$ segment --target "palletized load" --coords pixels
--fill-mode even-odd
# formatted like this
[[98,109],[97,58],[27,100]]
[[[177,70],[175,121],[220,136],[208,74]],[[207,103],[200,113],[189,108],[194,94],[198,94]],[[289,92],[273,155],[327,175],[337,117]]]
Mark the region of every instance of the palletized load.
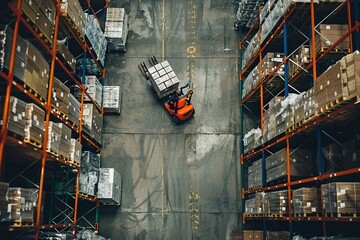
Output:
[[265,193],[261,192],[257,192],[254,197],[245,201],[245,214],[253,214],[262,215],[264,212],[264,199]]
[[8,193],[9,185],[8,183],[0,182],[0,223],[4,222],[8,222],[10,219],[10,215],[8,207],[8,199],[7,195]]
[[75,58],[69,50],[67,46],[65,45],[65,41],[59,41],[58,39],[57,44],[57,50],[64,59],[66,62],[75,73],[76,65],[76,60]]
[[320,192],[318,188],[301,188],[292,191],[292,198],[293,208],[295,216],[298,216],[317,215],[321,213],[321,203]]
[[260,159],[258,160],[253,162],[253,164],[248,167],[248,187],[249,189],[263,186],[263,182],[262,163],[262,159]]
[[262,143],[261,131],[260,128],[255,128],[257,129],[252,129],[244,135],[243,141],[244,147],[244,153],[246,153],[252,150],[258,146]]
[[120,114],[121,106],[120,87],[121,86],[103,86],[103,103],[104,111],[107,112],[115,112],[119,114]]
[[69,159],[69,153],[71,145],[71,129],[64,124],[62,123],[57,123],[57,125],[61,131],[59,146],[59,154],[64,157],[64,158]]
[[[8,131],[9,131],[15,134],[20,138],[24,138],[25,137],[26,115],[26,103],[23,101],[19,99],[12,96],[10,98],[10,109],[8,117],[7,127]],[[5,97],[1,96],[0,97],[0,125],[3,125],[4,120],[3,119],[4,105],[5,101]]]
[[50,152],[56,155],[60,154],[59,153],[61,137],[61,133],[62,133],[61,129],[58,124],[55,123],[51,121],[49,121],[48,130],[48,136],[47,147],[46,145],[47,152]]
[[99,176],[98,191],[97,196],[100,201],[104,203],[109,204],[120,205],[121,199],[121,177],[119,173],[113,168],[100,168]]
[[[103,95],[102,97],[103,92],[102,85],[98,78],[94,75],[89,75],[85,76],[85,88],[87,92],[94,101],[100,106],[102,106],[102,101]],[[86,95],[85,94],[84,101],[90,101],[89,97]]]
[[150,79],[151,83],[154,88],[155,91],[159,97],[160,98],[173,92],[177,90],[180,82],[178,78],[167,60],[163,62],[159,63],[149,68],[148,69],[150,75]]
[[285,148],[271,155],[266,158],[266,182],[270,182],[279,179],[283,178],[289,174],[293,178],[303,177],[307,177],[312,176],[313,172],[313,163],[311,153],[311,151],[304,149],[290,149],[290,173],[287,173],[287,165],[286,148]]
[[87,19],[85,14],[78,0],[61,0],[60,10],[62,15],[67,17],[71,19],[72,23],[73,22],[80,32],[82,36],[85,34],[85,30]]
[[100,164],[101,159],[100,155],[93,153],[89,151],[84,151],[81,158],[80,169],[80,173],[79,192],[86,194],[92,195],[96,195],[97,191],[97,186],[99,174]]
[[22,222],[33,223],[34,221],[34,212],[37,201],[37,190],[22,188],[9,188],[8,194],[8,198],[10,211],[10,221],[13,222],[24,223]]
[[360,211],[360,182],[334,182],[333,183],[323,184],[321,187],[322,200],[323,207],[326,216],[356,216]]
[[107,47],[107,41],[104,35],[103,31],[100,26],[99,23],[98,19],[93,15],[87,14],[87,22],[85,34],[91,45],[96,55],[98,60],[100,61],[102,65],[104,65],[106,49]]
[[282,190],[284,191],[267,192],[264,198],[264,214],[275,214],[280,216],[289,214],[288,213],[288,191],[286,190]]
[[126,13],[124,8],[107,8],[107,13],[105,25],[105,34],[107,41],[107,47],[108,51],[126,51],[126,46],[125,48],[127,38],[128,30],[128,17]]
[[54,109],[54,111],[60,114],[60,113],[68,117],[69,113],[69,100],[70,90],[65,84],[55,77],[54,78],[53,83],[52,100],[51,104]]
[[98,110],[94,104],[84,104],[83,113],[83,126],[85,131],[93,138],[99,143],[101,143],[102,136],[103,118],[103,117]]
[[77,140],[72,138],[71,141],[71,143],[69,155],[70,161],[71,161],[77,165],[80,165],[81,158],[82,152],[82,145]]
[[80,123],[80,102],[71,94],[69,94],[69,120],[71,121],[79,127]]
[[39,107],[35,104],[28,104],[30,103],[26,104],[26,112],[25,117],[26,121],[25,130],[25,142],[29,142],[33,141],[39,144],[42,144],[44,135],[44,127],[45,111]]
[[[317,34],[316,35],[316,41],[315,46],[316,52],[320,52],[325,50],[335,43],[347,33],[349,29],[347,24],[320,24],[318,28],[316,30]],[[346,38],[340,42],[336,47],[338,49],[347,51],[349,48],[349,38]]]

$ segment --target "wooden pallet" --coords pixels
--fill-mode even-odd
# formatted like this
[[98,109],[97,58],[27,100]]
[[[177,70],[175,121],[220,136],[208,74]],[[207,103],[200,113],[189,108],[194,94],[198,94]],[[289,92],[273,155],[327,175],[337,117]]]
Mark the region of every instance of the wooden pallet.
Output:
[[33,28],[34,28],[34,29],[38,34],[43,41],[51,48],[52,48],[52,39],[50,39],[46,36],[47,35],[43,33],[39,27],[35,25]]
[[53,106],[51,106],[51,111],[56,114],[62,119],[66,120],[67,122],[69,119],[69,118],[68,114],[65,113]]
[[72,166],[79,167],[80,167],[80,163],[79,162],[75,162],[75,161],[68,159],[70,160],[65,161],[66,163]]
[[58,156],[59,158],[59,154],[55,152],[51,149],[48,149],[47,147],[46,152],[57,158]]
[[41,148],[42,147],[42,143],[40,143],[32,139],[26,138],[24,140],[25,143],[29,144],[38,148]]
[[278,217],[283,217],[283,214],[278,214],[273,213],[269,214],[265,214],[264,216],[273,218]]
[[104,203],[104,200],[100,200],[100,203],[101,201],[102,205],[111,206],[121,206],[119,205],[121,204],[114,201],[109,202],[111,201],[105,201]]
[[327,103],[321,107],[320,106],[317,110],[316,108],[316,114],[322,116],[327,114],[332,111],[341,107],[347,104],[353,97],[349,98],[343,97],[339,97]]
[[70,28],[71,28],[79,39],[80,39],[83,44],[85,41],[84,32],[83,34],[77,25],[76,25],[67,13],[61,13],[61,14]]
[[251,191],[257,191],[262,189],[262,186],[255,186],[257,187],[252,187],[247,190]]
[[94,195],[86,194],[88,193],[79,192],[79,197],[86,199],[93,200],[97,199],[96,198],[96,196]]
[[317,213],[296,213],[295,212],[294,217],[319,217],[319,214]]
[[325,213],[325,216],[328,217],[340,217],[338,218],[343,217],[355,217],[360,216],[356,213]]
[[[329,53],[349,53],[351,52],[349,48],[345,49],[333,48],[335,49],[330,50]],[[318,53],[322,53],[328,50],[330,48],[326,47],[322,47],[324,48],[320,48],[318,52]]]
[[25,82],[23,85],[24,89],[32,94],[42,102],[46,104],[46,99],[44,98],[37,92],[28,85]]
[[10,227],[14,228],[25,227],[33,227],[34,225],[34,221],[32,220],[15,220],[10,223]]

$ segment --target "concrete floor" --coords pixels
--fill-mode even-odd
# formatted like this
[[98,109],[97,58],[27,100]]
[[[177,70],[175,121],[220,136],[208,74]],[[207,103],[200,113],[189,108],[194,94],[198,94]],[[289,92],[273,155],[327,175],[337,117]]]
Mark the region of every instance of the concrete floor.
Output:
[[[123,176],[122,207],[105,206],[100,208],[100,235],[119,239],[228,239],[231,230],[237,228],[241,194],[239,184],[239,84],[237,72],[237,35],[233,28],[234,13],[233,0],[175,0],[121,1],[111,0],[110,7],[125,7],[129,17],[129,33],[126,53],[109,53],[106,60],[107,74],[105,85],[120,85],[123,96],[122,111],[121,116],[106,116],[104,121],[103,150],[103,158],[102,167],[114,167]],[[137,67],[139,63],[148,59],[154,55],[160,61],[163,57],[168,60],[183,84],[190,82],[194,90],[193,101],[196,111],[195,117],[184,125],[176,126],[164,110],[152,96],[150,85],[141,74]],[[199,224],[194,220],[194,209],[199,211]],[[199,199],[195,201],[191,192],[198,192]]]

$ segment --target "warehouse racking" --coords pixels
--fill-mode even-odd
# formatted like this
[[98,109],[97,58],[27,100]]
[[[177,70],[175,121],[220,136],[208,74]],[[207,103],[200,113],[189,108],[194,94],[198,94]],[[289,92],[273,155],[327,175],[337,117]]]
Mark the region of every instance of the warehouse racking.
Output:
[[[266,10],[260,8],[257,19],[239,43],[240,53],[240,73],[239,71],[241,102],[240,110],[241,118],[241,131],[242,135],[250,120],[245,117],[250,116],[253,126],[260,125],[260,131],[263,138],[265,128],[264,115],[270,104],[270,100],[278,96],[286,97],[292,92],[299,93],[307,90],[313,86],[317,78],[330,66],[347,54],[359,49],[360,41],[359,30],[360,26],[359,17],[359,0],[331,1],[312,1],[291,1],[288,8],[265,37],[261,39],[265,15],[272,11],[276,1],[270,1],[265,5]],[[291,238],[297,232],[305,231],[316,236],[326,236],[337,231],[358,231],[348,226],[353,226],[360,221],[359,215],[330,215],[325,213],[323,208],[320,214],[300,215],[293,215],[292,210],[292,190],[302,187],[319,187],[323,183],[339,181],[357,181],[360,171],[359,165],[329,170],[325,168],[325,161],[321,153],[325,141],[341,144],[342,139],[337,139],[327,133],[330,129],[333,133],[338,129],[344,130],[349,123],[354,124],[351,119],[355,119],[355,124],[353,129],[346,131],[349,136],[356,128],[356,122],[359,111],[358,99],[354,98],[349,99],[341,98],[319,110],[317,114],[297,124],[293,124],[284,132],[278,133],[275,137],[267,139],[244,152],[244,143],[242,142],[241,166],[242,176],[242,198],[244,202],[255,194],[261,192],[270,193],[280,190],[287,190],[287,214],[243,214],[242,220],[246,229],[263,230],[264,240],[269,229],[285,231],[289,231]],[[290,154],[300,148],[311,149],[317,156],[315,160],[317,169],[307,177],[293,178],[290,169]],[[281,149],[286,149],[286,172],[285,177],[277,181],[266,182],[266,158]],[[321,37],[317,31],[320,24],[329,24],[334,23],[347,25],[346,33],[326,47],[316,50],[316,40]],[[308,62],[290,75],[289,70],[292,58],[304,44],[310,45],[310,58]],[[248,167],[257,160],[262,163],[261,173],[262,185],[257,187],[249,187],[245,185]],[[269,52],[281,52],[280,61],[266,74],[262,75],[263,59]],[[256,71],[257,76],[261,76],[248,92],[243,95],[244,81],[252,71]],[[255,42],[258,44],[248,61],[243,61],[245,49]],[[345,41],[348,41],[348,47],[336,47]],[[340,224],[336,229],[331,227],[333,222]],[[281,70],[284,74],[276,74]],[[254,34],[257,29],[259,34]]]
[[[54,27],[50,35],[39,29],[30,15],[26,15],[22,8],[22,4],[26,4],[26,1],[16,0],[9,3],[1,3],[4,7],[2,20],[14,29],[9,68],[0,72],[0,83],[5,86],[4,91],[5,99],[2,126],[0,134],[0,174],[3,181],[25,187],[29,186],[38,189],[38,198],[34,223],[17,222],[4,230],[9,234],[21,235],[25,231],[30,230],[34,232],[37,240],[41,231],[72,232],[75,236],[79,222],[90,225],[97,233],[99,220],[99,209],[100,203],[95,196],[79,193],[79,180],[80,174],[79,165],[62,156],[53,154],[47,150],[49,122],[52,121],[62,123],[71,129],[71,135],[81,143],[84,150],[90,150],[101,155],[102,149],[101,143],[86,133],[82,126],[82,116],[85,94],[94,105],[103,116],[103,108],[90,97],[85,88],[84,81],[86,72],[85,65],[86,61],[92,60],[98,68],[99,76],[105,78],[105,69],[103,65],[98,59],[92,47],[78,29],[70,20],[68,16],[61,13],[60,8],[61,0],[46,2],[52,6],[48,13],[55,15]],[[14,66],[18,36],[31,41],[50,64],[50,70],[47,88],[47,98],[43,97],[20,80],[14,76]],[[10,105],[10,99],[14,94],[19,98],[29,102],[34,103],[45,111],[45,122],[44,137],[42,142],[25,141],[22,137],[12,133],[7,128]],[[52,91],[55,77],[59,78],[68,86],[73,85],[81,89],[81,100],[79,120],[79,124],[75,124],[63,113],[51,107],[52,97]],[[59,52],[56,43],[62,36],[68,39],[68,46],[71,53],[79,58],[83,58],[83,66],[79,77]],[[80,0],[80,4],[86,11],[95,15],[99,11],[108,6],[108,0],[98,1],[94,4],[89,0]],[[81,216],[79,209],[79,201],[85,201],[84,206],[90,202],[91,210],[87,209]],[[85,218],[92,210],[96,210],[96,216],[92,223]]]

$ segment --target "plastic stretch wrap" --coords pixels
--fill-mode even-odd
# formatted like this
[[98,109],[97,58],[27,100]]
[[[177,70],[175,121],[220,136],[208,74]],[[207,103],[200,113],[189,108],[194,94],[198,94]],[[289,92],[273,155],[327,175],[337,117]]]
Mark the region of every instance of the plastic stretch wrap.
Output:
[[128,31],[128,17],[126,13],[124,8],[107,8],[107,16],[105,26],[105,34],[107,41],[107,47],[108,51],[126,51],[126,43]]
[[[10,109],[8,117],[7,129],[13,133],[17,134],[21,138],[25,137],[26,115],[26,103],[21,100],[11,96],[10,99]],[[4,111],[3,106],[4,108],[5,97],[0,96],[0,125],[3,125],[3,115],[2,115]]]
[[84,104],[83,115],[83,126],[85,131],[93,138],[98,142],[101,143],[102,136],[103,118],[103,117],[99,112],[95,105],[91,104]]
[[25,222],[23,221],[29,222],[33,222],[34,220],[34,212],[37,201],[37,190],[21,188],[9,188],[8,194],[8,198],[10,211],[11,220],[12,222],[16,221]]
[[95,195],[97,190],[97,186],[99,173],[100,165],[101,160],[100,155],[93,153],[89,151],[84,151],[81,158],[80,169],[80,182],[79,186],[80,192],[92,195]]
[[121,198],[121,177],[119,173],[113,168],[100,168],[99,180],[98,187],[98,191],[97,195],[99,200],[105,203],[114,204],[120,204]]

